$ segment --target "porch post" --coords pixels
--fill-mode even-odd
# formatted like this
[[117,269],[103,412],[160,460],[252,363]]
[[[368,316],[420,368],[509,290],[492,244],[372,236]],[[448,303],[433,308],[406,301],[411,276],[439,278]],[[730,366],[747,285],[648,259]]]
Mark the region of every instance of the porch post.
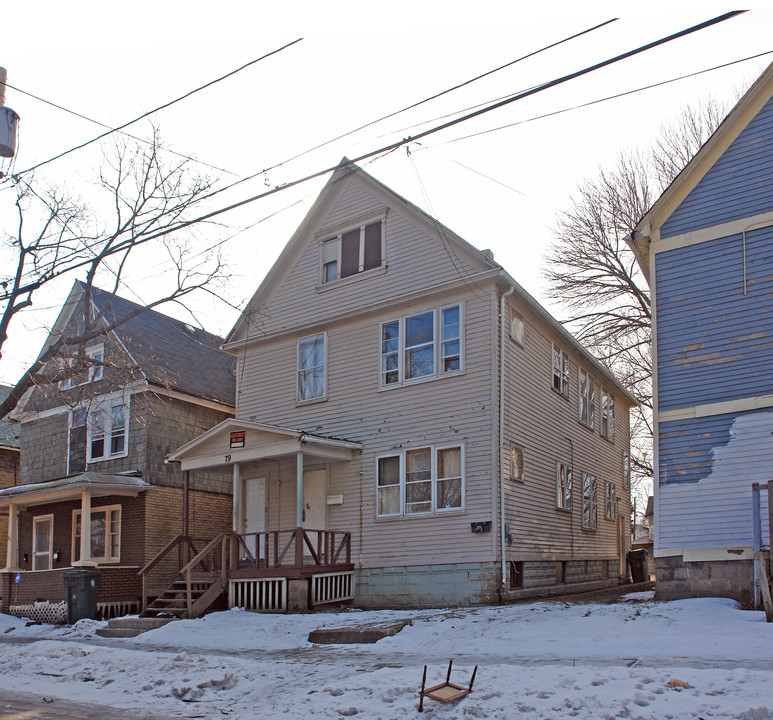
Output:
[[7,548],[7,561],[5,570],[19,570],[18,559],[18,509],[17,505],[13,503],[9,505]]
[[239,521],[240,517],[241,494],[240,466],[238,462],[233,465],[233,490],[232,494],[233,502],[233,518],[232,527],[234,532],[240,533]]
[[190,471],[187,470],[183,472],[183,503],[182,526],[182,534],[187,537],[189,533],[189,499],[190,477]]
[[303,451],[298,451],[296,455],[297,472],[296,479],[297,513],[296,520],[296,528],[303,528],[303,512],[304,508],[303,497]]
[[91,560],[91,497],[89,489],[83,489],[81,497],[81,527],[80,550],[80,560],[72,564],[82,566],[86,565],[90,566],[95,564]]

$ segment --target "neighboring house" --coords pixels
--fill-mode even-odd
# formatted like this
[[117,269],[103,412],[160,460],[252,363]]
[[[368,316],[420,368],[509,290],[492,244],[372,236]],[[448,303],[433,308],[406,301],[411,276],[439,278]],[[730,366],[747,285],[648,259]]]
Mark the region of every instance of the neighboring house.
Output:
[[[20,453],[18,428],[5,419],[0,419],[0,489],[6,488],[15,485],[19,482]],[[0,516],[0,567],[6,567],[7,544],[3,541],[7,536],[7,518]],[[4,385],[0,385],[0,403],[5,400],[12,388]],[[0,601],[3,600],[2,587],[0,583]]]
[[[654,542],[658,597],[667,598],[704,595],[728,596],[749,604],[754,590],[753,558],[754,546],[752,483],[768,486],[773,462],[773,208],[773,64],[745,94],[725,120],[639,223],[631,241],[650,283],[653,298],[655,427]],[[769,545],[768,493],[762,492],[762,542]]]
[[629,411],[635,400],[592,356],[494,261],[354,165],[344,159],[248,305],[224,345],[238,359],[236,415],[169,455],[194,477],[203,470],[233,473],[235,533],[227,573],[231,603],[256,608],[314,605],[347,598],[364,607],[461,605],[492,602],[614,584],[626,578],[626,551],[630,548]]
[[[88,309],[82,283],[76,282],[44,347],[61,336],[72,337],[82,331],[84,311],[103,315],[103,323],[113,324],[116,319],[131,317],[126,322],[74,349],[69,356],[48,362],[35,387],[19,402],[12,415],[19,424],[21,439],[21,477],[0,492],[0,508],[9,517],[6,568],[0,575],[7,612],[29,615],[36,612],[47,619],[61,618],[64,597],[62,573],[70,567],[101,569],[98,603],[103,616],[138,610],[142,585],[138,572],[173,538],[180,533],[209,538],[214,532],[231,527],[231,485],[216,473],[201,473],[189,484],[177,467],[163,463],[168,452],[233,413],[235,383],[233,358],[220,351],[222,339],[152,310],[142,310],[137,304],[95,288]],[[167,583],[158,578],[146,587],[148,594],[157,594]],[[91,517],[91,523],[81,523],[81,517]]]

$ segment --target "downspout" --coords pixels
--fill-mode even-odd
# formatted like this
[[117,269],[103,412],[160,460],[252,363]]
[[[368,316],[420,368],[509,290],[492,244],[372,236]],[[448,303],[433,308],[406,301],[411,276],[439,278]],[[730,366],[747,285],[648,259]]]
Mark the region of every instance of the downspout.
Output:
[[501,595],[504,600],[507,583],[505,545],[506,541],[505,534],[505,497],[504,482],[505,466],[504,447],[505,385],[505,299],[515,291],[515,286],[511,286],[509,290],[500,296],[500,307],[499,311],[500,323],[500,358],[499,379],[500,383],[499,392],[499,474],[500,496],[500,541],[501,563]]

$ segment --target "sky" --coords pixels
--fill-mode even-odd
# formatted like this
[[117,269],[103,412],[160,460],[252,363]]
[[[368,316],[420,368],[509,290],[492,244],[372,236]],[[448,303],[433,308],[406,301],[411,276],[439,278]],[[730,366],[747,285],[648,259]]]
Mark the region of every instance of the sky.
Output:
[[[0,65],[8,70],[7,104],[21,116],[18,152],[10,171],[21,172],[101,133],[105,129],[47,102],[114,128],[299,38],[303,40],[126,129],[146,138],[154,122],[170,150],[198,161],[192,168],[215,176],[218,187],[257,173],[257,177],[217,196],[208,209],[220,208],[378,148],[438,124],[463,111],[591,65],[727,11],[715,2],[632,4],[624,3],[550,3],[528,10],[513,2],[333,3],[180,2],[122,4],[86,1],[70,4],[41,0],[4,7]],[[645,146],[683,105],[711,95],[721,100],[735,97],[768,65],[770,55],[584,108],[577,106],[769,51],[773,10],[755,9],[742,16],[417,141],[362,166],[381,181],[434,216],[478,248],[487,249],[533,295],[561,318],[561,310],[547,302],[541,272],[557,216],[584,180],[612,163],[620,151]],[[163,310],[225,336],[327,179],[322,177],[219,216],[217,224],[199,226],[184,238],[193,254],[219,244],[229,275],[214,297],[208,293]],[[0,382],[14,383],[37,354],[77,274],[63,277],[36,295],[33,308],[16,317],[0,363]],[[110,226],[109,210],[96,192],[96,177],[113,136],[34,170],[34,183],[63,188],[84,202],[103,225]],[[119,293],[137,302],[152,302],[175,278],[162,248],[147,246],[128,263]],[[308,152],[313,147],[618,15],[621,19],[587,35],[538,54],[437,99]],[[0,184],[0,232],[14,229],[13,190]],[[11,255],[0,248],[0,274],[11,274]],[[113,279],[108,272],[97,280],[107,288]]]
[[[61,711],[66,700],[124,708],[134,717],[226,717],[238,720],[289,718],[360,718],[390,720],[416,716],[423,667],[427,664],[427,686],[443,683],[449,660],[453,660],[451,681],[465,686],[478,665],[472,694],[448,706],[427,698],[421,717],[440,719],[535,720],[601,719],[770,720],[773,716],[770,674],[773,663],[773,628],[761,611],[742,611],[733,600],[714,598],[654,602],[651,593],[634,593],[611,605],[565,601],[520,603],[508,606],[414,611],[322,612],[296,616],[249,613],[237,608],[195,620],[176,621],[132,639],[101,640],[94,632],[105,623],[85,619],[72,626],[27,626],[19,618],[0,614],[0,659],[2,690],[14,690],[34,710],[44,702]],[[396,634],[372,644],[314,645],[307,640],[310,630],[392,622],[399,619],[411,622]]]

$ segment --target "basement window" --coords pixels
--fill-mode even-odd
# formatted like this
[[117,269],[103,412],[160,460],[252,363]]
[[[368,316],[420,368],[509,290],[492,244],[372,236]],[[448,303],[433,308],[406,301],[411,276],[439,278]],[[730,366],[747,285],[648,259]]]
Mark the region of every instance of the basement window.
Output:
[[521,561],[509,561],[509,567],[510,571],[509,576],[509,589],[514,590],[523,589],[523,567],[524,563]]

